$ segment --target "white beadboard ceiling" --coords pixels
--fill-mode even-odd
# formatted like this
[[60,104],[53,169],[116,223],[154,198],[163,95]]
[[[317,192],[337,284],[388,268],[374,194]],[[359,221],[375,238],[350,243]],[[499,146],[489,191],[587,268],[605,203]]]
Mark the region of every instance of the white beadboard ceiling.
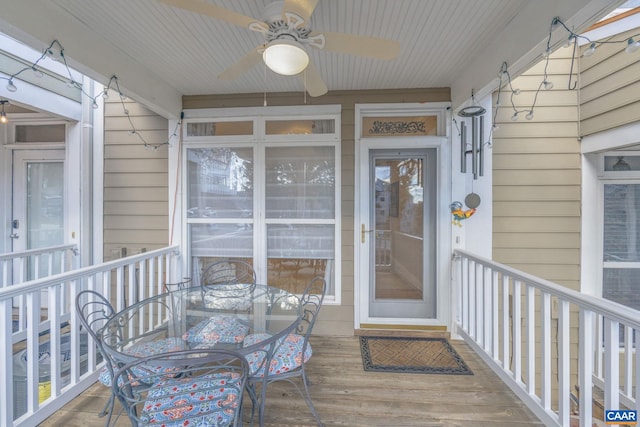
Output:
[[[41,51],[54,38],[62,43],[71,65],[102,83],[112,75],[118,75],[121,85],[151,107],[167,116],[175,115],[179,109],[179,98],[183,95],[304,91],[304,79],[297,76],[280,76],[266,69],[261,63],[232,81],[218,80],[218,75],[264,41],[261,34],[213,18],[174,8],[155,0],[1,0],[0,30]],[[614,0],[381,0],[320,0],[309,22],[313,31],[340,32],[396,40],[402,45],[398,57],[390,62],[313,49],[307,49],[329,91],[407,88],[450,87],[458,104],[483,85],[490,85],[503,61],[523,67],[542,52],[551,19],[556,15],[576,27],[588,25],[622,2]],[[248,16],[263,20],[265,7],[271,0],[204,0]]]

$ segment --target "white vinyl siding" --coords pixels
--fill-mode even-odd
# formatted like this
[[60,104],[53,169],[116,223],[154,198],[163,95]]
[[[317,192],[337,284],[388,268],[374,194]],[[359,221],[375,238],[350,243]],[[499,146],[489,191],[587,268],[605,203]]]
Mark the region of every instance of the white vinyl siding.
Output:
[[135,128],[150,145],[166,143],[168,136],[168,121],[128,98],[122,101],[116,92],[111,91],[105,103],[104,136],[104,260],[116,259],[123,255],[122,248],[126,249],[127,256],[138,253],[144,249],[149,250],[160,248],[168,245],[168,177],[167,146],[163,145],[156,150],[146,149],[138,136],[130,134],[131,124],[124,111],[126,107]]

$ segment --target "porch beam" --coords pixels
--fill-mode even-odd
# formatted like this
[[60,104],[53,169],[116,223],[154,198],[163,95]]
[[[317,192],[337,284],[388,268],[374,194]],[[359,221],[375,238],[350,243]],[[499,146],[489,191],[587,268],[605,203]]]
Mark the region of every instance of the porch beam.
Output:
[[22,0],[16,1],[4,2],[0,19],[0,31],[16,39],[37,50],[41,51],[54,40],[58,40],[64,48],[67,55],[68,65],[94,80],[106,85],[112,75],[116,75],[122,92],[129,97],[143,104],[158,114],[166,118],[177,118],[182,108],[182,94],[131,57],[127,55],[76,20],[71,18],[51,2],[43,0]]
[[[498,73],[502,63],[506,62],[512,78],[522,73],[540,60],[545,49],[551,22],[554,17],[558,17],[575,32],[583,31],[609,12],[624,2],[624,0],[562,0],[540,0],[532,2],[526,2],[523,8],[504,28],[495,39],[476,55],[475,59],[463,70],[451,86],[452,105],[455,110],[463,106],[469,101],[473,90],[477,99],[481,99],[493,92],[498,86]],[[552,48],[557,47],[567,39],[568,34],[564,28],[558,27],[553,32],[551,43]]]

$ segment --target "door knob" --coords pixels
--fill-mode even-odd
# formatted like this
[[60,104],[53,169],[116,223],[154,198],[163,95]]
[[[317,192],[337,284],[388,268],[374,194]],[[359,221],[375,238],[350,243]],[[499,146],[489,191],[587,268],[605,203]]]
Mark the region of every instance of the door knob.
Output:
[[19,238],[19,234],[17,233],[13,233],[8,236],[12,239],[17,239]]

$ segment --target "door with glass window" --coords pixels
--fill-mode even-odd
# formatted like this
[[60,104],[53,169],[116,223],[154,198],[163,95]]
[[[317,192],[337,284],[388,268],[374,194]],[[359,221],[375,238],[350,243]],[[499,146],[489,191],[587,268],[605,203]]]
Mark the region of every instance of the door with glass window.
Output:
[[436,319],[436,190],[436,148],[414,149],[370,149],[363,143],[363,159],[368,159],[361,172],[361,182],[369,182],[360,196],[360,205],[364,214],[359,230],[361,294],[366,295],[365,318],[390,319]]

